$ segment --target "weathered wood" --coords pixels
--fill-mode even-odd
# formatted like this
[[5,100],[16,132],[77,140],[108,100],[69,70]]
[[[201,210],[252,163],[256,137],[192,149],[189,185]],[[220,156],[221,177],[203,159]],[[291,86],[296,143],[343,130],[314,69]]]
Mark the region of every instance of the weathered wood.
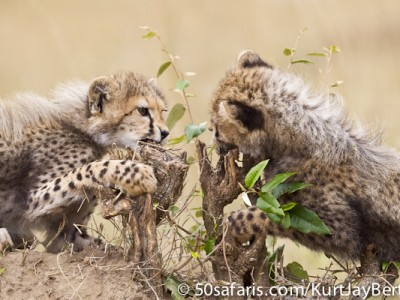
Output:
[[178,153],[166,150],[158,146],[154,146],[150,145],[144,145],[140,150],[136,158],[147,165],[153,166],[154,172],[158,182],[157,191],[152,196],[153,202],[158,203],[156,222],[158,224],[165,215],[164,211],[174,204],[181,195],[184,186],[184,182],[189,168],[189,166],[186,162],[186,152]]
[[222,280],[229,282],[235,282],[241,284],[248,284],[257,283],[261,286],[265,286],[268,282],[266,274],[261,271],[266,270],[265,262],[266,254],[265,238],[259,238],[254,240],[251,244],[252,245],[244,246],[233,239],[224,225],[224,235],[215,253],[214,257],[211,258],[216,278]]
[[[178,153],[167,150],[157,145],[145,144],[136,152],[128,149],[122,149],[116,148],[110,149],[109,153],[110,159],[131,159],[153,167],[155,176],[157,179],[157,190],[152,196],[153,202],[158,204],[157,215],[156,219],[158,224],[165,214],[165,210],[175,203],[182,193],[184,183],[189,167],[186,161],[186,152]],[[102,217],[109,218],[118,215],[127,214],[132,210],[140,209],[142,203],[135,198],[129,199],[121,195],[117,198],[110,193],[104,190],[102,200]]]
[[[154,291],[161,296],[163,293],[161,271],[162,273],[162,267],[161,254],[158,250],[156,224],[156,215],[151,196],[147,194],[139,197],[143,202],[143,210],[139,213],[135,212],[131,215],[131,219],[138,219],[138,233],[139,231],[140,246],[142,253],[139,266],[143,269],[142,273],[146,276],[148,284],[153,287]],[[132,228],[132,233],[133,231],[135,228]]]
[[258,280],[265,256],[266,251],[265,244],[265,237],[261,236],[253,242],[250,246],[246,247],[235,241],[230,234],[230,229],[223,225],[223,221],[224,217],[223,212],[225,206],[231,203],[235,200],[242,191],[239,184],[244,182],[244,178],[248,171],[255,165],[255,161],[247,157],[243,157],[242,164],[240,168],[236,162],[240,156],[237,150],[231,151],[225,156],[221,156],[215,168],[211,164],[206,152],[205,145],[198,141],[197,144],[197,154],[199,158],[200,172],[200,182],[204,196],[203,201],[203,218],[208,238],[214,238],[218,244],[218,248],[211,260],[216,279],[231,282],[244,283],[247,279],[250,273],[257,282]]
[[[147,145],[143,145],[138,152],[134,153],[128,150],[113,149],[109,153],[111,159],[132,159],[153,166],[155,176],[158,182],[157,187],[157,191],[152,195],[147,194],[132,198],[129,198],[122,194],[110,189],[104,189],[100,191],[101,213],[104,218],[110,218],[119,215],[128,216],[128,223],[131,230],[131,240],[132,244],[127,259],[134,263],[137,263],[146,282],[157,295],[161,296],[163,292],[162,286],[161,269],[162,266],[161,255],[158,248],[156,227],[165,214],[166,210],[177,201],[181,194],[188,169],[186,162],[186,153],[177,155],[158,146]],[[158,203],[156,211],[154,203]]]
[[242,191],[238,182],[243,181],[246,166],[239,168],[234,160],[238,160],[239,154],[238,150],[231,151],[225,156],[220,157],[215,168],[212,166],[205,149],[205,144],[198,141],[196,142],[197,154],[199,160],[200,172],[200,178],[199,178],[202,190],[204,194],[203,203],[203,218],[208,237],[222,237],[221,226],[223,218],[223,208],[234,201]]

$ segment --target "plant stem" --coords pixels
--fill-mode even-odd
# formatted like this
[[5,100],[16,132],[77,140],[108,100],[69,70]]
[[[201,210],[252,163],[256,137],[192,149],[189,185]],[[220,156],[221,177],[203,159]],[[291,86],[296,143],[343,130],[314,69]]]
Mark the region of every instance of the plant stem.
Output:
[[292,65],[293,59],[294,56],[297,49],[298,43],[301,38],[304,35],[305,31],[309,28],[305,27],[299,33],[296,39],[294,46],[290,55],[290,60],[287,69],[288,71]]
[[[161,37],[157,34],[155,34],[155,35],[159,41],[159,42],[161,46],[161,50],[165,53],[166,53],[173,68],[174,72],[176,76],[179,80],[185,80],[185,79],[182,73],[179,72],[175,62],[175,58],[167,49],[162,41]],[[182,92],[182,96],[185,102],[189,115],[190,119],[192,124],[194,124],[194,121],[192,113],[190,108],[189,103],[185,89],[183,89]]]

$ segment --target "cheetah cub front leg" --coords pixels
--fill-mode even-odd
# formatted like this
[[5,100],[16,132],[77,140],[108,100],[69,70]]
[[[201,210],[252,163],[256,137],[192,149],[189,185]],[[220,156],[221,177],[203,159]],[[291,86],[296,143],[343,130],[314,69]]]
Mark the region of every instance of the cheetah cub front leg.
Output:
[[122,189],[127,192],[128,196],[135,196],[147,193],[154,193],[157,186],[157,181],[154,175],[152,167],[139,163],[127,160],[107,160],[93,162],[69,172],[65,175],[55,179],[38,189],[32,192],[30,196],[30,211],[28,214],[32,218],[36,218],[41,216],[59,212],[72,203],[84,199],[84,188],[89,188],[110,187]]

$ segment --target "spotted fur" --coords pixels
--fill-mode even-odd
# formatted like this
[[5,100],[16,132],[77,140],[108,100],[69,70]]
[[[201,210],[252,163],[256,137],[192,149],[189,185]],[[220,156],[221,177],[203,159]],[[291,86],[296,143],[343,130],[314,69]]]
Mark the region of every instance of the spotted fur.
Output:
[[381,145],[378,137],[373,136],[360,126],[348,120],[343,113],[341,102],[337,96],[314,93],[299,77],[277,69],[262,61],[254,51],[245,51],[239,57],[236,67],[228,72],[219,84],[212,100],[211,121],[217,148],[220,153],[236,147],[242,152],[260,160],[271,159],[265,175],[267,180],[278,173],[293,171],[298,173],[290,180],[310,183],[315,186],[284,197],[281,202],[295,201],[316,212],[330,229],[333,234],[325,236],[306,234],[291,230],[286,230],[268,220],[265,214],[253,207],[233,214],[228,218],[233,233],[240,242],[248,240],[256,235],[268,233],[290,238],[303,244],[312,249],[324,251],[344,258],[358,259],[370,244],[376,245],[379,250],[378,257],[381,261],[400,260],[400,157],[398,153]]
[[115,187],[123,189],[131,196],[155,192],[157,183],[151,167],[130,161],[102,158],[106,153],[107,148],[113,144],[134,149],[140,140],[152,140],[160,143],[164,142],[168,132],[162,114],[166,107],[164,97],[154,82],[134,73],[120,73],[97,78],[90,84],[74,82],[61,86],[53,92],[49,99],[31,94],[22,94],[11,100],[0,100],[0,250],[7,245],[18,247],[25,242],[30,243],[36,238],[52,252],[60,251],[69,243],[74,244],[74,250],[79,250],[89,244],[90,240],[84,230],[78,231],[75,224],[85,225],[96,204],[95,190],[102,187]]

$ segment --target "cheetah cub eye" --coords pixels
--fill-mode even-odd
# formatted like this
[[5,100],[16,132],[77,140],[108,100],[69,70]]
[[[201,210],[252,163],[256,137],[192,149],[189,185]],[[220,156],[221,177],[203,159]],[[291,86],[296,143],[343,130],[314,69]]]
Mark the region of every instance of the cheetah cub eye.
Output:
[[149,115],[149,111],[147,107],[138,107],[137,109],[140,115],[143,116],[147,116]]

